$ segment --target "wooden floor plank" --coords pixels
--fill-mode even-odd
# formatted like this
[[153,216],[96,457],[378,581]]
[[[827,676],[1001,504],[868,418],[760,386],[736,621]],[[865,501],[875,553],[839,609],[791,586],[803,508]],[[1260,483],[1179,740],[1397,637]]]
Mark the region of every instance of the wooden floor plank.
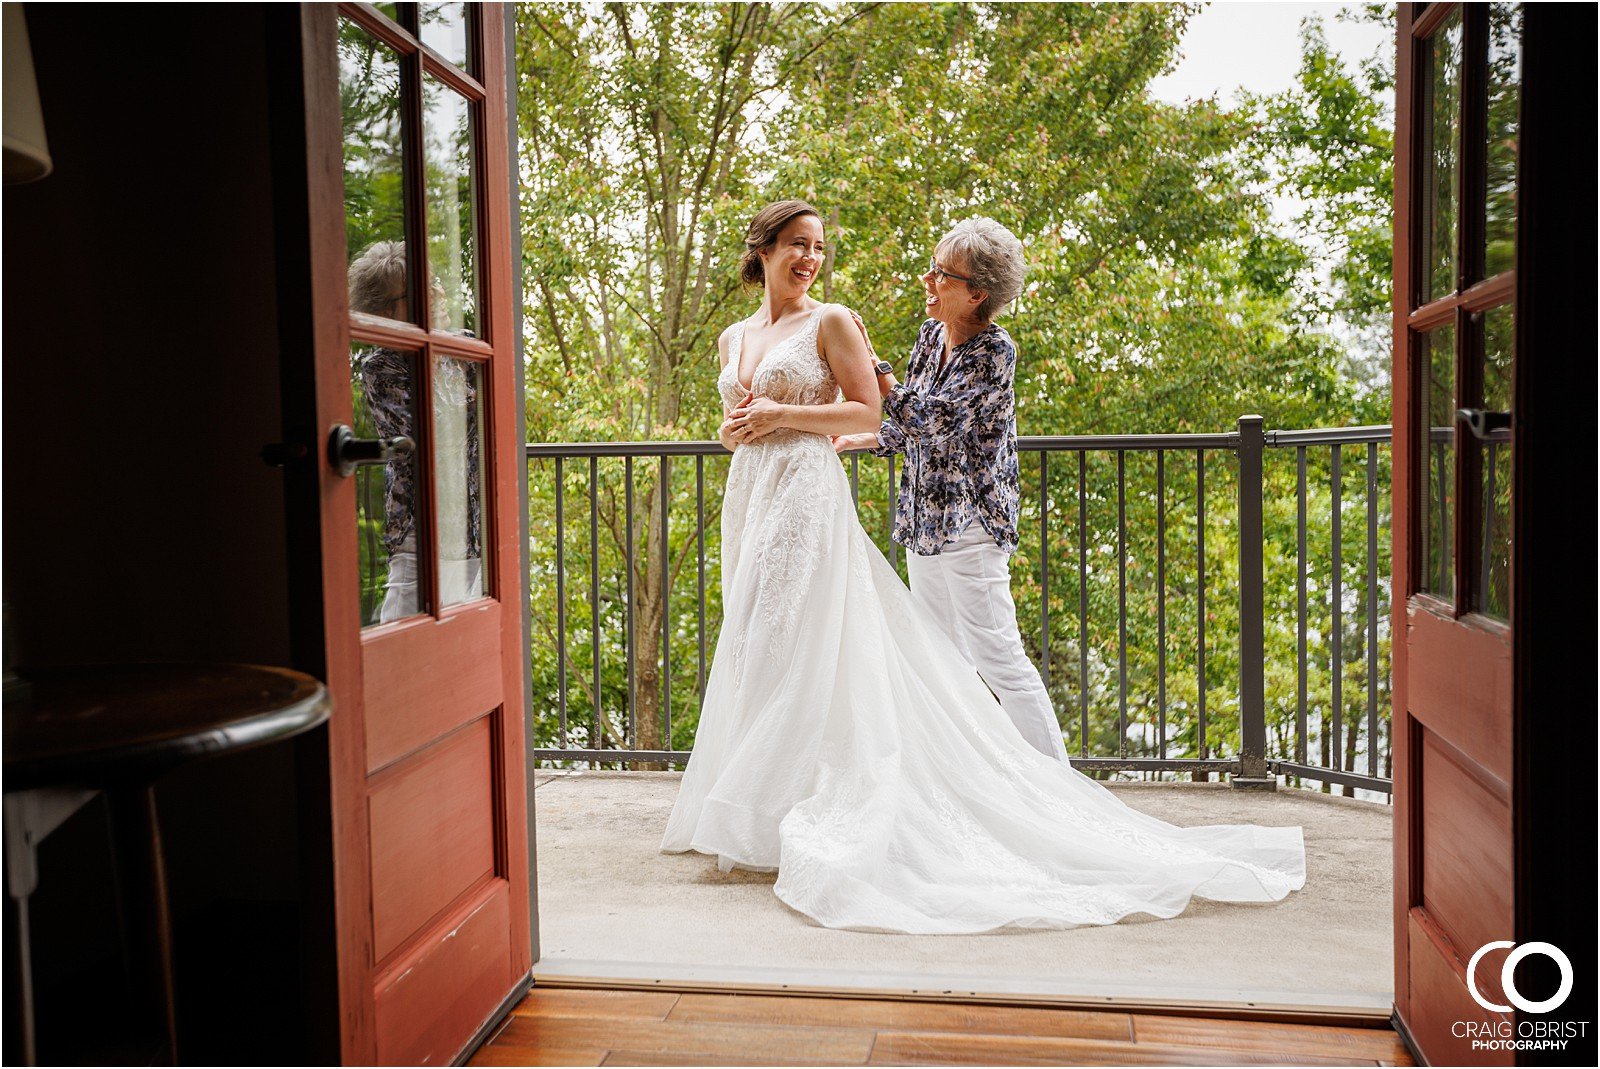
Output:
[[1042,1037],[971,1035],[928,1032],[879,1032],[870,1063],[874,1065],[1344,1065],[1363,1064],[1348,1058],[1298,1055],[1260,1055],[1256,1053],[1194,1047]]
[[[695,1053],[617,1050],[609,1052],[602,1065],[613,1066],[749,1066],[756,1063],[749,1057]],[[770,1064],[781,1065],[825,1065],[829,1062],[801,1062],[781,1060]]]
[[468,1066],[596,1066],[604,1064],[605,1050],[574,1051],[542,1047],[525,1047],[496,1041],[482,1047],[468,1062]]
[[1285,1052],[1348,1057],[1354,1059],[1411,1064],[1409,1055],[1399,1037],[1391,1028],[1372,1029],[1226,1020],[1193,1017],[1134,1014],[1133,1020],[1134,1037],[1140,1043],[1148,1043],[1270,1053]]
[[861,1065],[1067,1064],[1090,1065],[1413,1065],[1407,1050],[1392,1029],[1288,1023],[1163,1014],[864,998],[614,990],[598,988],[535,988],[515,1010],[503,1029],[472,1058],[470,1065]]
[[750,1064],[813,1064],[864,1065],[871,1050],[874,1033],[869,1029],[809,1027],[756,1026],[713,1022],[662,1022],[625,1018],[578,1018],[516,1016],[496,1043],[570,1050],[623,1050],[644,1052],[689,1053],[747,1059]]
[[672,992],[639,992],[633,991],[549,988],[536,988],[512,1011],[514,1015],[539,1017],[632,1018],[660,1021],[674,1008],[680,996]]
[[684,994],[666,1018],[670,1021],[716,1021],[797,1026],[822,1025],[871,1028],[877,1030],[961,1032],[1132,1041],[1133,1035],[1129,1014],[975,1004],[784,996]]

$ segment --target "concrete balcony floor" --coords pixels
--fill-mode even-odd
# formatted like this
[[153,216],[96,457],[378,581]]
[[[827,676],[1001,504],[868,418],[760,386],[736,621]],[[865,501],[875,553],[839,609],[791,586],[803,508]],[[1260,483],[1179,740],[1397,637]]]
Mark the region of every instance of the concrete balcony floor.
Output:
[[1195,901],[1179,918],[1057,931],[1013,931],[974,936],[912,936],[821,929],[776,899],[770,874],[719,871],[711,857],[659,854],[659,839],[679,786],[679,772],[535,771],[540,959],[534,971],[539,982],[595,981],[792,991],[835,990],[1050,1002],[1192,1006],[1236,1005],[1387,1017],[1392,1003],[1391,811],[1387,805],[1288,788],[1275,793],[1238,792],[1223,784],[1128,783],[1111,785],[1130,806],[1179,825],[1237,823],[1303,826],[1307,852],[1308,884],[1282,902],[1264,906]]

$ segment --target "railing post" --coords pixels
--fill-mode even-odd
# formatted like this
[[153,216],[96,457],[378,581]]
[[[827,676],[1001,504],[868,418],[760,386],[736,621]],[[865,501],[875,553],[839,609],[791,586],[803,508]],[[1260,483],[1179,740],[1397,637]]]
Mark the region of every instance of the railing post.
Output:
[[1238,486],[1240,694],[1240,772],[1231,779],[1235,789],[1276,790],[1276,778],[1269,773],[1265,757],[1266,737],[1264,702],[1263,481],[1264,421],[1260,415],[1245,415],[1238,418],[1238,444],[1239,469]]

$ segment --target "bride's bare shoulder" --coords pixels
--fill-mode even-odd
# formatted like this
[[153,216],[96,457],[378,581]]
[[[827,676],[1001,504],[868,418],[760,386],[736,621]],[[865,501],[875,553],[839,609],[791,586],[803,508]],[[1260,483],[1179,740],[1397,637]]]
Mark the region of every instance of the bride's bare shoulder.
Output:
[[828,304],[823,306],[819,327],[822,343],[825,349],[831,343],[855,346],[861,336],[856,313],[850,307],[840,304]]
[[735,322],[724,329],[719,336],[717,343],[720,365],[725,367],[730,358],[732,340],[741,323]]
[[856,314],[852,309],[845,305],[836,303],[824,304],[822,310],[822,324],[827,325],[841,325],[853,322]]

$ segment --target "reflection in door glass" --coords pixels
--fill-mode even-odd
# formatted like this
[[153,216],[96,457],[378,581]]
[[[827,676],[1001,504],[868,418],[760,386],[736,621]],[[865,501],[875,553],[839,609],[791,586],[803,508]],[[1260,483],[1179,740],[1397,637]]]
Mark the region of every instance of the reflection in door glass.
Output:
[[[1513,443],[1510,427],[1495,431],[1487,442],[1477,442],[1479,457],[1480,558],[1478,562],[1477,607],[1487,615],[1504,620],[1509,618],[1509,567]],[[1484,313],[1483,409],[1493,412],[1512,413],[1513,307],[1508,303]]]
[[1455,9],[1429,40],[1423,85],[1427,99],[1420,113],[1426,129],[1423,141],[1425,262],[1423,273],[1423,302],[1449,294],[1456,289],[1456,233],[1459,197],[1458,147],[1459,143],[1462,36],[1460,9]]
[[439,526],[438,550],[441,605],[450,605],[482,597],[485,590],[482,544],[484,485],[483,455],[484,413],[481,363],[442,356],[434,360],[433,417],[435,455],[435,484]]
[[467,3],[422,2],[418,6],[421,42],[467,73],[473,73],[470,35],[468,27]]
[[1424,484],[1420,489],[1424,507],[1421,518],[1422,571],[1417,587],[1448,599],[1454,596],[1453,522],[1456,455],[1455,448],[1455,326],[1447,325],[1419,338],[1418,362],[1424,371],[1421,381],[1419,454],[1424,460],[1419,466]]
[[1519,105],[1522,4],[1490,3],[1488,7],[1488,61],[1485,260],[1487,277],[1510,269],[1514,262],[1514,234]]
[[470,102],[438,81],[424,77],[424,139],[429,262],[436,281],[433,316],[434,328],[470,333],[477,330],[478,290],[476,236],[473,187],[474,174],[473,127]]
[[[415,533],[419,503],[416,492],[415,454],[403,454],[385,463],[362,465],[356,469],[358,540],[362,626],[389,622],[422,612]],[[354,432],[358,438],[391,438],[403,436],[416,441],[417,353],[359,344],[352,348],[351,362]]]
[[[343,121],[343,158],[347,252],[352,262],[382,243],[402,247],[405,235],[405,206],[400,63],[395,53],[352,21],[341,19],[339,35],[340,86]],[[403,274],[397,291],[379,308],[361,310],[405,320],[408,292]]]

